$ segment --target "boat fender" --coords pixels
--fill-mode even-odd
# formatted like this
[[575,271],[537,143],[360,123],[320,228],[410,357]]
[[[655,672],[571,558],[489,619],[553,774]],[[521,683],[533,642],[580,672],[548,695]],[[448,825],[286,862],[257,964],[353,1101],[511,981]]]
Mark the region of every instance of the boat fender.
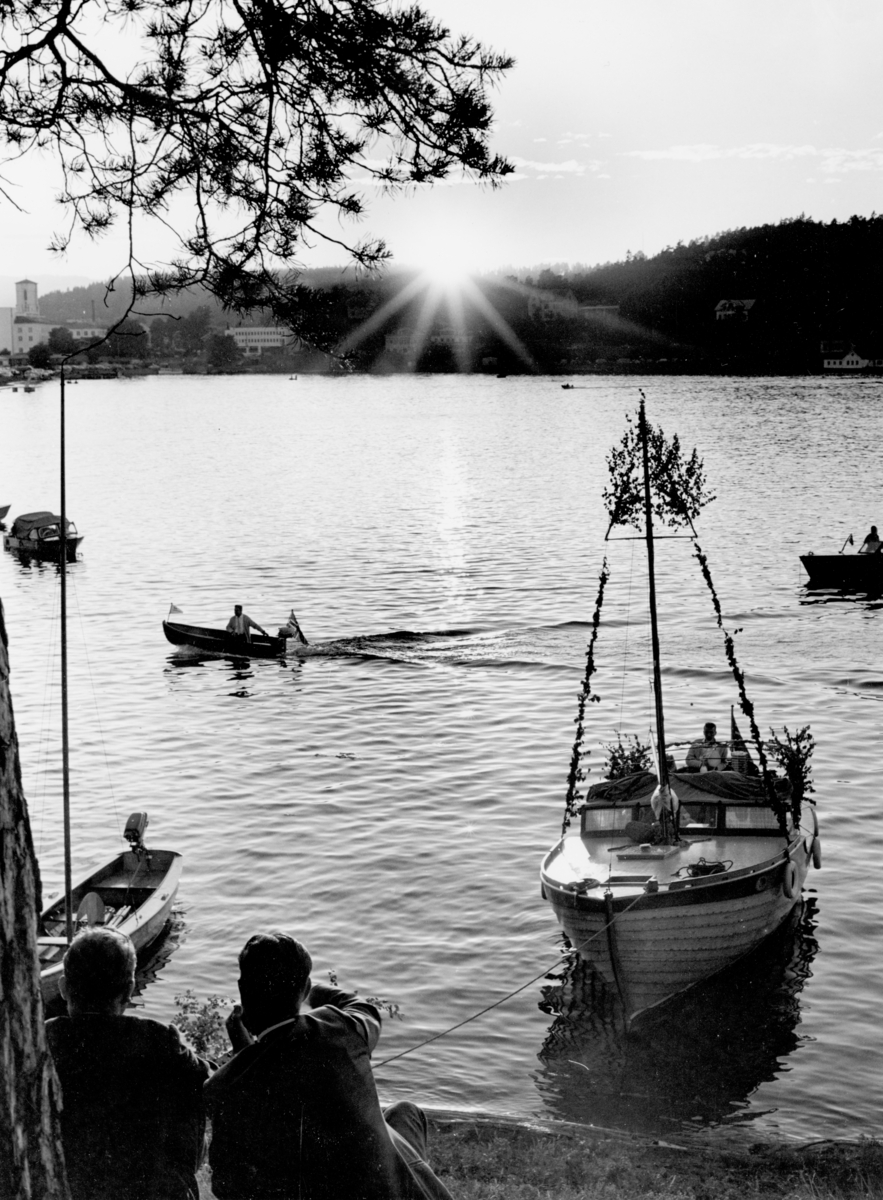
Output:
[[768,878],[764,875],[759,875],[755,881],[755,891],[760,892],[766,889],[768,885]]
[[789,899],[794,899],[797,892],[797,870],[795,865],[792,861],[788,861],[783,872],[782,884],[784,895]]
[[821,848],[818,827],[818,819],[814,806],[811,810],[813,819],[813,831],[811,847],[811,854],[813,865],[815,869],[820,869],[822,864]]

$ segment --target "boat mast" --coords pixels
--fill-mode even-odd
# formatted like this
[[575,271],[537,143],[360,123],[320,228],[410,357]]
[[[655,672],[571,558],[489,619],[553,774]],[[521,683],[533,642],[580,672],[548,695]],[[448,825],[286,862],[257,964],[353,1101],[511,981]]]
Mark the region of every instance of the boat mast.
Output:
[[60,379],[60,538],[61,622],[61,689],[62,745],[63,819],[64,844],[65,937],[70,944],[73,933],[70,801],[68,710],[67,613],[67,585],[66,576],[67,546],[65,452],[65,385],[64,366],[62,363]]
[[661,677],[660,652],[656,600],[654,547],[649,467],[648,432],[645,409],[645,399],[642,391],[639,412],[639,431],[642,449],[644,478],[645,531],[647,547],[649,583],[649,598],[653,667],[653,677],[657,735],[658,782],[661,787],[668,787],[670,782],[666,753]]

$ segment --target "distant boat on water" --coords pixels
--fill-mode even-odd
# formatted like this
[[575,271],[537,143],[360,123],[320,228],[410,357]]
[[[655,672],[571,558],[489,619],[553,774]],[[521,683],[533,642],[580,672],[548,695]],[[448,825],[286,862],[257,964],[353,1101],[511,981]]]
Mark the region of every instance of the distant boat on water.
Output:
[[77,550],[83,539],[73,522],[49,511],[39,511],[21,515],[14,520],[10,532],[4,536],[4,549],[42,560],[59,560],[61,556],[61,530],[63,525],[66,532],[64,540],[67,562],[76,561]]

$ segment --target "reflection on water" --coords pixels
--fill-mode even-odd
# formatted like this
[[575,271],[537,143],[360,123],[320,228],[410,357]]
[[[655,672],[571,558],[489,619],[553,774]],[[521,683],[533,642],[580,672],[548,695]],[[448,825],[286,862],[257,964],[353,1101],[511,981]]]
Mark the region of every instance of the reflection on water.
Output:
[[796,1032],[800,1021],[800,994],[811,973],[811,965],[817,950],[815,901],[811,899],[797,908],[787,924],[742,962],[658,1011],[654,1019],[626,1034],[618,1000],[586,962],[572,956],[551,985],[544,988],[540,1009],[555,1015],[539,1056],[543,1066],[535,1081],[550,1111],[569,1121],[659,1133],[683,1123],[704,1126],[755,1119],[762,1114],[756,1109],[748,1111],[747,1099],[765,1082],[775,1079],[789,1057],[806,1041]]

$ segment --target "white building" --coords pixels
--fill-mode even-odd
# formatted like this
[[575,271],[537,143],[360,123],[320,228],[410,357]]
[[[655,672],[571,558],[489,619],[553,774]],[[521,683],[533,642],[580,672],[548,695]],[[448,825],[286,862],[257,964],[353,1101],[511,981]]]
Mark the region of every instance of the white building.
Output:
[[877,370],[883,366],[883,359],[867,359],[860,356],[853,347],[847,353],[834,357],[826,357],[823,361],[824,368],[828,370],[858,371],[869,369]]
[[225,335],[231,337],[246,356],[257,357],[267,350],[296,349],[300,348],[301,343],[287,328],[276,326],[241,326],[234,328],[228,328],[224,331]]
[[542,289],[532,291],[528,298],[528,315],[533,320],[549,321],[559,317],[574,318],[580,314],[580,306],[572,290],[554,291]]
[[715,320],[720,321],[747,321],[749,312],[755,305],[755,299],[732,299],[719,301],[715,308]]
[[390,352],[403,356],[409,361],[415,361],[426,348],[445,348],[455,353],[468,354],[471,348],[473,339],[470,333],[451,324],[438,324],[427,330],[408,325],[401,326],[384,337],[385,348]]

